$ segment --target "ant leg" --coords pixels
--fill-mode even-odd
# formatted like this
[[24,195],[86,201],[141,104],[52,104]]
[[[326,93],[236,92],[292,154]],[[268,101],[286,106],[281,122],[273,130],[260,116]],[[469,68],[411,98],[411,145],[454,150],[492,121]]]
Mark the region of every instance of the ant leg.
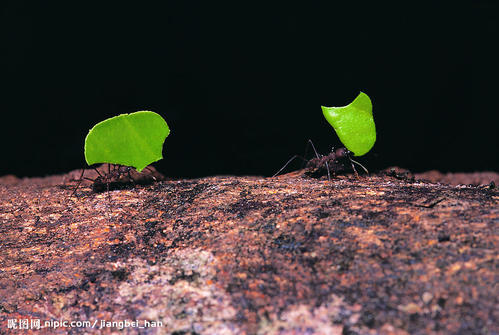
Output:
[[[312,147],[316,156],[317,159],[320,159],[320,157],[312,141],[312,140],[309,139],[308,142]],[[328,176],[328,180],[330,183],[331,179],[331,175],[329,165],[326,159],[325,161],[325,165],[327,170]],[[333,149],[334,151],[334,148]]]
[[[319,159],[320,158],[311,139],[308,139],[307,142],[304,153],[303,157],[302,156],[303,162],[301,168],[303,169],[306,165],[308,161],[306,158],[308,155],[309,147],[312,146],[314,152],[316,157],[317,158]],[[303,158],[304,156],[305,158]]]
[[97,168],[93,167],[93,169],[97,172],[100,177],[103,177],[103,175],[99,172]]
[[352,167],[357,177],[359,177],[359,176],[355,168],[353,163],[355,163],[361,167],[367,174],[369,174],[368,170],[360,163],[354,160],[350,157],[349,158],[351,162]]
[[79,178],[78,183],[74,190],[70,196],[71,197],[75,195],[77,190],[79,187],[81,183],[84,178],[83,177],[85,170],[85,168],[83,168],[81,174]]
[[325,163],[328,174],[328,179],[330,183],[331,181],[331,177],[330,172],[329,165],[326,159]]
[[132,184],[134,189],[136,188],[136,182],[132,176],[130,172],[130,169],[127,169],[127,174],[129,179]]
[[[308,142],[312,147],[316,156],[316,158],[320,159],[320,157],[311,139],[309,139]],[[307,146],[308,148],[308,145]]]
[[305,161],[307,161],[304,158],[298,155],[294,155],[293,157],[286,162],[284,166],[280,169],[273,175],[271,176],[273,177],[277,176],[281,171],[285,169],[288,165],[289,164],[296,158],[299,158]]
[[111,207],[111,201],[110,188],[110,184],[109,180],[106,180],[106,197],[108,201],[107,211],[108,215],[108,219],[110,222],[112,218]]
[[356,169],[355,168],[354,163],[353,165],[353,161],[354,160],[350,159],[350,162],[353,170],[356,177],[357,178],[359,178],[359,175]]

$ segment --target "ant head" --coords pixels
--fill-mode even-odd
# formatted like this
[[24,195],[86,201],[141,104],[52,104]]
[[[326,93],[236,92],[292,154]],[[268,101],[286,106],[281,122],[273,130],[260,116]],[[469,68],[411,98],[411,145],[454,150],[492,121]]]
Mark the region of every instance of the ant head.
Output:
[[353,153],[347,149],[343,147],[344,148],[339,148],[334,151],[337,158],[346,157],[350,156]]

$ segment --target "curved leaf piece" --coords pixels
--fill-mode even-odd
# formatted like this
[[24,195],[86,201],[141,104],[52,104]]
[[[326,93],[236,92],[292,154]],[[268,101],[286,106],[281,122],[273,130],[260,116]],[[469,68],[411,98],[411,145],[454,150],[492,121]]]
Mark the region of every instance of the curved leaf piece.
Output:
[[355,156],[361,156],[370,151],[376,140],[376,131],[372,111],[372,104],[370,99],[365,93],[361,92],[354,101],[348,105],[343,107],[327,107],[321,106],[324,116],[328,122],[332,125],[341,141],[347,149],[354,153]]
[[87,164],[104,163],[117,164],[134,167],[139,173],[148,165],[163,158],[162,153],[163,144],[170,131],[166,122],[159,114],[149,111],[140,111],[129,114],[122,114],[105,120],[97,124],[91,129],[86,137],[84,152]]

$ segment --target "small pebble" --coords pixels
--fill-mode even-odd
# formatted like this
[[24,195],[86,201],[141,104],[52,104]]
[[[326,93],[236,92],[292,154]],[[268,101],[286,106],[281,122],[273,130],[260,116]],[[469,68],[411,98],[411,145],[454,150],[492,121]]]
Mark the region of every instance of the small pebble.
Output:
[[433,295],[429,292],[424,292],[422,296],[422,299],[425,304],[427,304],[433,299]]

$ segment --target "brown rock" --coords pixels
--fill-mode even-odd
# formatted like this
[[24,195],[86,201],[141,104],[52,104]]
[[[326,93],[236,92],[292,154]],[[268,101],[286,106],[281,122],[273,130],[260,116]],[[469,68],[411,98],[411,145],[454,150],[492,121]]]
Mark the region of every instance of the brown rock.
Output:
[[[452,333],[487,334],[499,331],[495,320],[499,320],[497,286],[499,196],[496,188],[462,186],[456,187],[382,175],[357,178],[339,176],[330,181],[305,177],[300,172],[275,178],[243,177],[213,177],[191,180],[163,181],[152,185],[95,194],[86,184],[77,193],[79,198],[69,197],[74,186],[26,181],[0,187],[0,333],[14,324],[12,320],[39,320],[53,326],[57,320],[91,322],[74,329],[59,327],[59,333],[92,332],[91,324],[102,328],[99,333],[115,333],[122,327],[125,333],[136,334],[145,331],[136,326],[147,326],[150,334],[334,334],[355,333],[431,334]],[[25,329],[24,333],[53,334],[53,327],[40,330]],[[65,175],[60,181],[72,179]]]

